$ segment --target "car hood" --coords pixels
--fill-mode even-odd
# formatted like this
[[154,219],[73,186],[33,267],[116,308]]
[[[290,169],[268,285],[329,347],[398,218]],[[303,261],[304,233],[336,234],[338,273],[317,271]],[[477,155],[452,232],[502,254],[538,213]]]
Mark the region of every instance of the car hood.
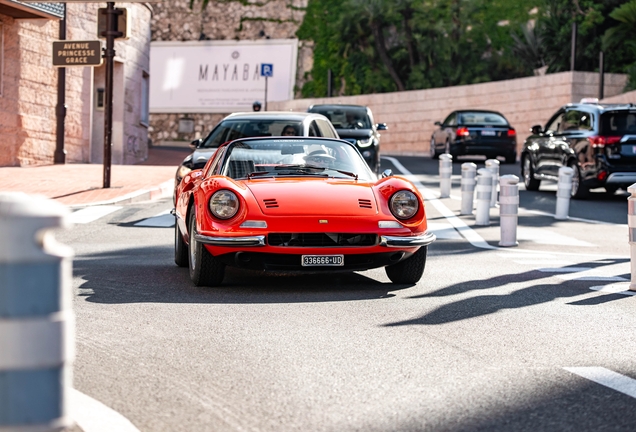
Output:
[[368,129],[336,129],[338,134],[341,139],[351,138],[356,139],[366,139],[372,136],[372,130]]
[[212,155],[216,152],[217,148],[198,148],[192,153],[192,157],[191,162],[193,165],[193,169],[199,169],[203,168]]
[[377,214],[377,205],[371,184],[345,180],[329,180],[312,178],[312,179],[273,179],[252,180],[245,183],[255,197],[263,213],[267,215],[276,216],[367,216]]

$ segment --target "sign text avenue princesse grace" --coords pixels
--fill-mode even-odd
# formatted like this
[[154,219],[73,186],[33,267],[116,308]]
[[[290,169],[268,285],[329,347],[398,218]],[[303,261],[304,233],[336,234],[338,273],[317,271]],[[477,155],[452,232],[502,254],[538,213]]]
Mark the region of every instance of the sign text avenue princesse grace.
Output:
[[65,67],[70,66],[98,66],[102,64],[101,41],[53,41],[53,66]]

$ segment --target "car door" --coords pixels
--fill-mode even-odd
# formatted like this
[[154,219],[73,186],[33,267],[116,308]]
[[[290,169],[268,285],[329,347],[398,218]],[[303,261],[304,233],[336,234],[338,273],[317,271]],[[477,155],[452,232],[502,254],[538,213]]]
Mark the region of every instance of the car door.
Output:
[[446,118],[438,131],[436,131],[435,139],[436,147],[444,150],[447,141],[449,142],[453,139],[454,135],[454,131],[457,125],[457,113],[453,112]]
[[559,110],[548,122],[544,130],[543,134],[536,138],[535,143],[537,145],[535,170],[538,175],[551,177],[556,175],[558,168],[555,169],[559,159],[556,147],[561,125],[563,121],[564,110]]

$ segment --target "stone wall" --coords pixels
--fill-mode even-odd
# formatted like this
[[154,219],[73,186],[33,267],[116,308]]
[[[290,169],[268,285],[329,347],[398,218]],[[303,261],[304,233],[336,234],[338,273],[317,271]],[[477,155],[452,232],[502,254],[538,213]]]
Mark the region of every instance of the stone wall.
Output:
[[629,92],[614,96],[605,98],[601,102],[608,103],[613,103],[626,104],[630,103],[636,106],[636,91]]
[[[293,111],[306,111],[311,104],[332,103],[366,105],[370,107],[377,122],[387,123],[390,129],[382,134],[382,152],[386,154],[428,154],[435,121],[443,121],[450,112],[459,109],[487,109],[501,112],[518,132],[518,145],[520,149],[531,126],[535,124],[545,124],[552,114],[560,107],[568,103],[577,102],[584,97],[596,97],[598,93],[599,74],[589,72],[564,72],[549,75],[453,87],[390,93],[315,99],[299,99],[288,101],[270,103],[270,110]],[[620,94],[626,83],[627,76],[618,74],[605,74],[605,94],[609,97]]]
[[[201,8],[201,0],[195,1],[193,8],[189,7],[189,0],[169,1],[165,0],[161,3],[153,3],[154,12],[151,29],[153,41],[232,40],[256,40],[264,38],[279,39],[294,38],[297,30],[303,20],[308,0],[265,0],[250,2],[243,0],[233,0],[220,2],[210,1],[205,9]],[[149,136],[152,143],[157,144],[178,141],[188,142],[206,135],[211,129],[225,115],[197,114],[151,114]],[[297,94],[306,80],[305,75],[313,68],[313,46],[311,42],[299,41],[296,87]],[[178,119],[183,117],[192,118],[195,122],[195,132],[190,134],[178,134]]]

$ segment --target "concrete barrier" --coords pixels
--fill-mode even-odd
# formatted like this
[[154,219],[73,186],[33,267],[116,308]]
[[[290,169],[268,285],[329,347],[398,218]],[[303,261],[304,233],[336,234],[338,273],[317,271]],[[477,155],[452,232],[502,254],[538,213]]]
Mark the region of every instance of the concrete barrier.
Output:
[[461,169],[461,206],[460,215],[469,215],[473,213],[473,206],[477,166],[473,163],[468,162],[462,164]]
[[560,167],[558,173],[557,196],[555,216],[555,219],[564,220],[568,219],[570,198],[571,198],[572,182],[574,171],[571,167]]
[[519,197],[519,191],[518,187],[519,179],[516,175],[505,175],[500,178],[500,195],[499,199],[500,221],[500,239],[499,246],[508,247],[518,245],[517,238],[518,217]]
[[490,224],[490,205],[492,189],[492,174],[487,168],[480,168],[478,172],[476,190],[476,217],[475,224],[481,226],[486,226]]
[[439,164],[440,186],[440,198],[446,198],[450,197],[451,187],[452,165],[452,155],[444,153],[439,156]]
[[68,403],[74,354],[74,318],[71,307],[72,296],[71,287],[71,249],[55,241],[51,229],[68,226],[69,209],[53,201],[20,193],[0,193],[0,431],[56,431],[72,425]]

